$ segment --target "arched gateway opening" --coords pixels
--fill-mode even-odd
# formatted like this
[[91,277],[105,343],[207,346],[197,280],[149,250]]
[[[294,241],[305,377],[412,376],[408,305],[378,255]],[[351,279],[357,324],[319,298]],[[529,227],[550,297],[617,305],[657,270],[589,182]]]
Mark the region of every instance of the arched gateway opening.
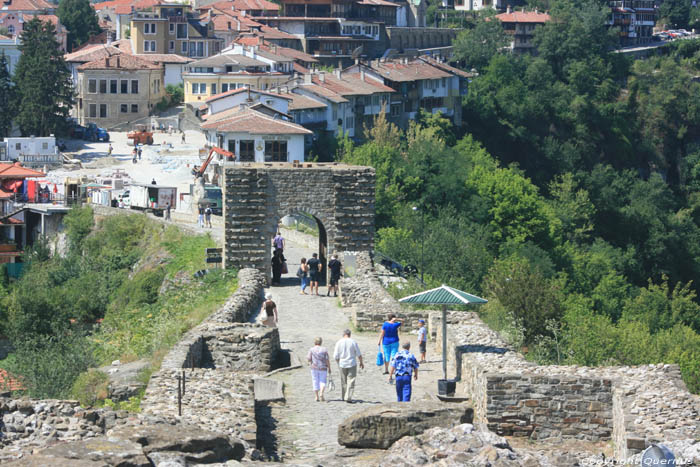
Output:
[[319,253],[326,257],[330,254],[351,251],[369,251],[373,250],[375,207],[375,173],[374,168],[339,164],[304,164],[299,168],[287,163],[242,164],[238,163],[225,163],[224,168],[225,183],[224,190],[224,215],[225,229],[224,262],[226,268],[252,267],[265,273],[269,279],[271,272],[271,242],[281,218],[288,214],[309,213],[319,224]]

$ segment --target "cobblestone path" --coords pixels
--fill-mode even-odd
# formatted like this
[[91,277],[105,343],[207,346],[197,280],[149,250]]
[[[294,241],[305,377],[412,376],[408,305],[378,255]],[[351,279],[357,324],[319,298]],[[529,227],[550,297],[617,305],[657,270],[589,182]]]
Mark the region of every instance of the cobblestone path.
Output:
[[[282,348],[291,350],[302,361],[302,368],[282,372],[271,376],[285,383],[285,404],[272,405],[271,414],[276,420],[277,453],[282,461],[307,462],[334,452],[341,447],[337,441],[337,427],[346,418],[354,413],[376,405],[396,401],[395,386],[387,384],[388,377],[376,365],[378,333],[353,333],[352,337],[358,342],[365,361],[365,370],[358,370],[354,395],[355,403],[349,404],[341,400],[338,368],[332,356],[335,343],[340,339],[345,328],[351,328],[349,317],[342,309],[337,298],[326,297],[326,287],[320,287],[321,296],[301,295],[296,274],[302,255],[309,258],[312,251],[302,249],[288,242],[285,254],[288,264],[289,274],[283,276],[282,285],[265,290],[272,293],[279,310],[279,329]],[[326,395],[327,402],[315,402],[311,382],[310,370],[306,361],[306,353],[313,346],[314,337],[321,337],[331,356],[332,374],[337,389]],[[421,365],[418,384],[414,386],[413,401],[426,397],[426,389],[434,394],[440,373],[439,356],[432,355],[428,346],[430,363]],[[413,350],[417,350],[417,336],[401,334],[402,339],[410,338]]]

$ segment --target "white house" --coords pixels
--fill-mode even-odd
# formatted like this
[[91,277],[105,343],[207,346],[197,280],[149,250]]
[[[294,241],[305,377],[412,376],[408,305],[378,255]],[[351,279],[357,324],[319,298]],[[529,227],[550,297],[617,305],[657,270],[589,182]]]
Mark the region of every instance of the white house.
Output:
[[48,137],[8,137],[4,139],[4,150],[0,150],[0,161],[11,161],[15,160],[20,162],[26,167],[60,164],[62,161],[62,155],[60,154],[56,145],[56,140],[54,136]]
[[299,125],[287,120],[284,115],[259,103],[254,106],[267,111],[265,112],[251,108],[246,104],[242,104],[224,111],[209,115],[201,127],[210,145],[220,147],[234,153],[238,162],[281,162],[304,161],[304,137],[313,133]]
[[287,114],[289,107],[289,103],[292,99],[289,97],[276,93],[261,91],[248,88],[238,88],[238,89],[227,91],[211,97],[205,101],[206,105],[208,109],[207,114],[212,115],[245,104],[251,105],[258,102],[280,113]]

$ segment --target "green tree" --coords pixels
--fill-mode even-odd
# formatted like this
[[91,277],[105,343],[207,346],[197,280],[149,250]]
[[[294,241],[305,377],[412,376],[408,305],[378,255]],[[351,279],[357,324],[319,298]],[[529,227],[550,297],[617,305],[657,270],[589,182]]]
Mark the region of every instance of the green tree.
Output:
[[71,51],[76,46],[83,44],[92,36],[101,32],[96,12],[88,0],[60,0],[57,12],[59,19],[68,31],[68,50]]
[[453,44],[454,52],[454,59],[464,62],[467,68],[476,68],[478,71],[487,66],[492,57],[508,45],[509,41],[501,23],[495,16],[495,10],[487,10],[478,17],[471,28],[467,28],[459,33]]
[[691,4],[691,0],[664,0],[659,7],[659,14],[662,19],[668,22],[669,26],[674,29],[679,28],[687,28],[690,20]]
[[22,54],[16,67],[14,79],[17,90],[19,111],[16,118],[23,135],[45,136],[63,133],[67,124],[67,118],[74,103],[71,75],[55,37],[55,27],[49,22],[43,22],[35,18],[25,24],[21,37],[20,50]]
[[9,136],[12,126],[12,120],[15,113],[15,90],[11,81],[11,77],[9,73],[9,64],[4,52],[0,56],[0,109],[4,109],[0,114],[0,139]]

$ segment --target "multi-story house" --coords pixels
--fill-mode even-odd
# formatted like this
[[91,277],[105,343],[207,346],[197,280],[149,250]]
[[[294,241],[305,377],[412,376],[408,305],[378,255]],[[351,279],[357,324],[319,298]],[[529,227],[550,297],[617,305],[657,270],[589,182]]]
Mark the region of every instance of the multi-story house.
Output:
[[653,29],[658,16],[658,8],[653,0],[614,0],[609,3],[611,10],[610,25],[619,29],[620,44],[622,47],[648,43],[652,41]]
[[60,45],[61,50],[66,51],[67,43],[67,37],[68,33],[65,27],[60,23],[59,18],[55,15],[47,15],[41,14],[37,15],[19,12],[4,12],[0,10],[0,28],[5,28],[10,36],[21,35],[25,24],[35,18],[35,17],[44,22],[49,22],[53,24],[56,30],[56,39]]
[[294,59],[258,49],[254,47],[235,46],[225,52],[215,56],[189,63],[183,76],[186,104],[200,103],[215,95],[232,90],[246,87],[258,90],[265,90],[286,82],[292,75]]
[[155,106],[165,96],[164,67],[128,54],[119,54],[98,59],[81,65],[77,68],[78,74],[77,100],[75,114],[80,124],[95,123],[102,127],[110,128],[120,124],[147,117]]
[[532,41],[536,27],[543,25],[552,18],[546,13],[541,13],[536,9],[533,11],[514,11],[508,5],[506,12],[495,16],[502,24],[505,32],[512,38],[510,46],[514,52],[525,52],[532,51],[535,47]]
[[374,61],[369,65],[358,64],[346,69],[343,73],[354,72],[362,72],[367,79],[371,79],[390,87],[395,92],[391,94],[391,101],[387,104],[388,119],[403,128],[407,128],[410,121],[415,120],[419,111],[423,110],[433,113],[439,112],[452,119],[456,125],[461,125],[461,108],[462,97],[466,92],[466,84],[470,74],[433,60],[419,58],[414,60],[408,59],[402,59],[390,61]]
[[198,7],[197,10],[201,12],[205,12],[210,9],[215,9],[227,12],[236,12],[245,17],[258,16],[279,16],[280,5],[267,0],[226,0]]
[[154,6],[150,11],[137,11],[132,14],[129,33],[132,51],[135,54],[151,53],[166,54],[176,54],[194,58],[203,58],[218,54],[222,50],[223,41],[215,36],[213,22],[208,19],[201,20],[192,14],[189,6],[183,4],[163,3]]
[[4,54],[7,61],[10,74],[13,74],[17,64],[21,55],[19,48],[20,43],[19,36],[9,37],[0,35],[0,54]]

